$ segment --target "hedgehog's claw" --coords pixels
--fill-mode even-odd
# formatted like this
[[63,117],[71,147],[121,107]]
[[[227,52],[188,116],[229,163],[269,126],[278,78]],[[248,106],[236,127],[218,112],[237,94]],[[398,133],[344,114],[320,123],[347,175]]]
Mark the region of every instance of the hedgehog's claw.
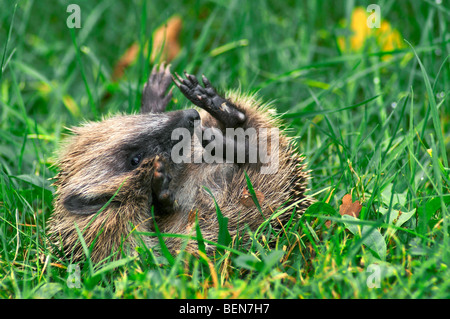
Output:
[[191,89],[193,89],[199,85],[199,83],[197,79],[194,75],[188,74],[185,70],[184,73],[186,77],[189,81],[186,81],[187,86]]
[[212,88],[210,81],[207,79],[205,75],[202,75],[202,81],[204,84],[206,88]]

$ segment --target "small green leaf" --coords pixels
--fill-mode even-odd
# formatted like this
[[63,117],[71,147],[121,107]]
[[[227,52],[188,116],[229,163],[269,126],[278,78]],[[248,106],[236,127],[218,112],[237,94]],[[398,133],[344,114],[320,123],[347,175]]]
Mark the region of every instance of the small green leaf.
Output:
[[[413,209],[412,211],[407,212],[403,212],[399,210],[391,210],[390,214],[389,214],[388,213],[389,209],[384,208],[380,206],[379,212],[387,218],[388,215],[389,215],[389,221],[386,220],[385,222],[390,225],[395,225],[393,226],[399,227],[401,226],[411,218],[415,214],[416,210],[417,209]],[[394,235],[397,230],[396,228],[388,228],[384,236],[388,239],[389,238],[393,235]]]
[[238,256],[238,257],[234,259],[236,266],[242,268],[247,269],[253,271],[257,271],[259,268],[259,263],[262,261],[255,256],[255,255],[250,254],[246,254],[244,255]]
[[341,218],[351,222],[344,222],[346,228],[356,236],[360,236],[364,245],[372,251],[378,255],[376,256],[382,260],[386,260],[386,255],[387,249],[385,240],[381,233],[374,227],[366,225],[364,226],[357,224],[361,220],[349,215],[345,215]]
[[382,191],[381,195],[383,202],[388,206],[391,201],[391,196],[392,198],[392,207],[396,207],[398,205],[404,208],[407,201],[407,190],[402,193],[397,193],[391,194],[395,191],[392,190],[393,184],[390,184]]
[[256,271],[264,273],[269,271],[274,268],[274,266],[278,264],[280,260],[284,253],[282,250],[273,250],[268,255],[264,255],[260,258],[252,254],[247,254],[239,256],[235,259],[236,266],[253,271]]
[[32,296],[32,298],[50,299],[51,298],[56,294],[62,291],[62,285],[59,283],[49,282],[42,285],[36,290]]
[[277,265],[284,254],[284,251],[280,250],[273,250],[267,255],[262,257],[264,263],[264,267],[263,270],[265,271],[269,271],[274,268],[275,265]]

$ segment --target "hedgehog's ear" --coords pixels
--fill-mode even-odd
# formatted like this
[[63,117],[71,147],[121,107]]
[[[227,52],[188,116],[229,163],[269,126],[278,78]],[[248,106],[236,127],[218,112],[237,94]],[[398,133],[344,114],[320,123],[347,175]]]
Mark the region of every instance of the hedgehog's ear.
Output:
[[88,197],[81,195],[72,195],[68,196],[63,200],[63,204],[67,211],[74,214],[83,215],[88,215],[96,213],[105,206],[112,196],[111,195],[103,194],[93,197]]

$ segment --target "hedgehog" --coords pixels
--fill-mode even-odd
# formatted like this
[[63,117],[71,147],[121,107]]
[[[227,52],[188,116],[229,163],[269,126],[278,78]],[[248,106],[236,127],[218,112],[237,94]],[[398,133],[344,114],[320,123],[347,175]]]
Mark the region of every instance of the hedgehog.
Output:
[[[61,147],[57,161],[58,173],[54,178],[55,195],[53,211],[48,221],[47,236],[54,250],[73,260],[85,258],[83,243],[91,250],[89,256],[94,263],[138,252],[137,247],[144,245],[157,254],[160,248],[159,239],[151,233],[187,235],[163,237],[165,245],[173,254],[182,249],[194,253],[200,249],[194,235],[199,228],[205,241],[205,249],[208,254],[214,254],[218,240],[220,216],[228,219],[228,230],[231,237],[246,236],[245,229],[256,230],[266,221],[279,230],[292,218],[298,218],[314,200],[306,194],[310,173],[294,142],[280,127],[280,119],[271,105],[263,102],[254,94],[244,94],[239,90],[232,90],[220,95],[203,74],[201,84],[196,76],[184,72],[184,77],[170,72],[170,66],[162,65],[153,69],[143,89],[140,114],[115,114],[96,122],[88,122],[73,128]],[[175,87],[193,104],[192,108],[166,112],[166,107],[172,98]]]

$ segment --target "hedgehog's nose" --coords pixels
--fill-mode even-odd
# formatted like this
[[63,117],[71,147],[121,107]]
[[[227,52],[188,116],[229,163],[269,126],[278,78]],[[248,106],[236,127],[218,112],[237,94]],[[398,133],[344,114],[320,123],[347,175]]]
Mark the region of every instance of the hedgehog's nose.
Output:
[[195,120],[196,121],[200,121],[200,116],[198,112],[194,109],[184,110],[184,116],[187,123],[190,127],[194,127]]

